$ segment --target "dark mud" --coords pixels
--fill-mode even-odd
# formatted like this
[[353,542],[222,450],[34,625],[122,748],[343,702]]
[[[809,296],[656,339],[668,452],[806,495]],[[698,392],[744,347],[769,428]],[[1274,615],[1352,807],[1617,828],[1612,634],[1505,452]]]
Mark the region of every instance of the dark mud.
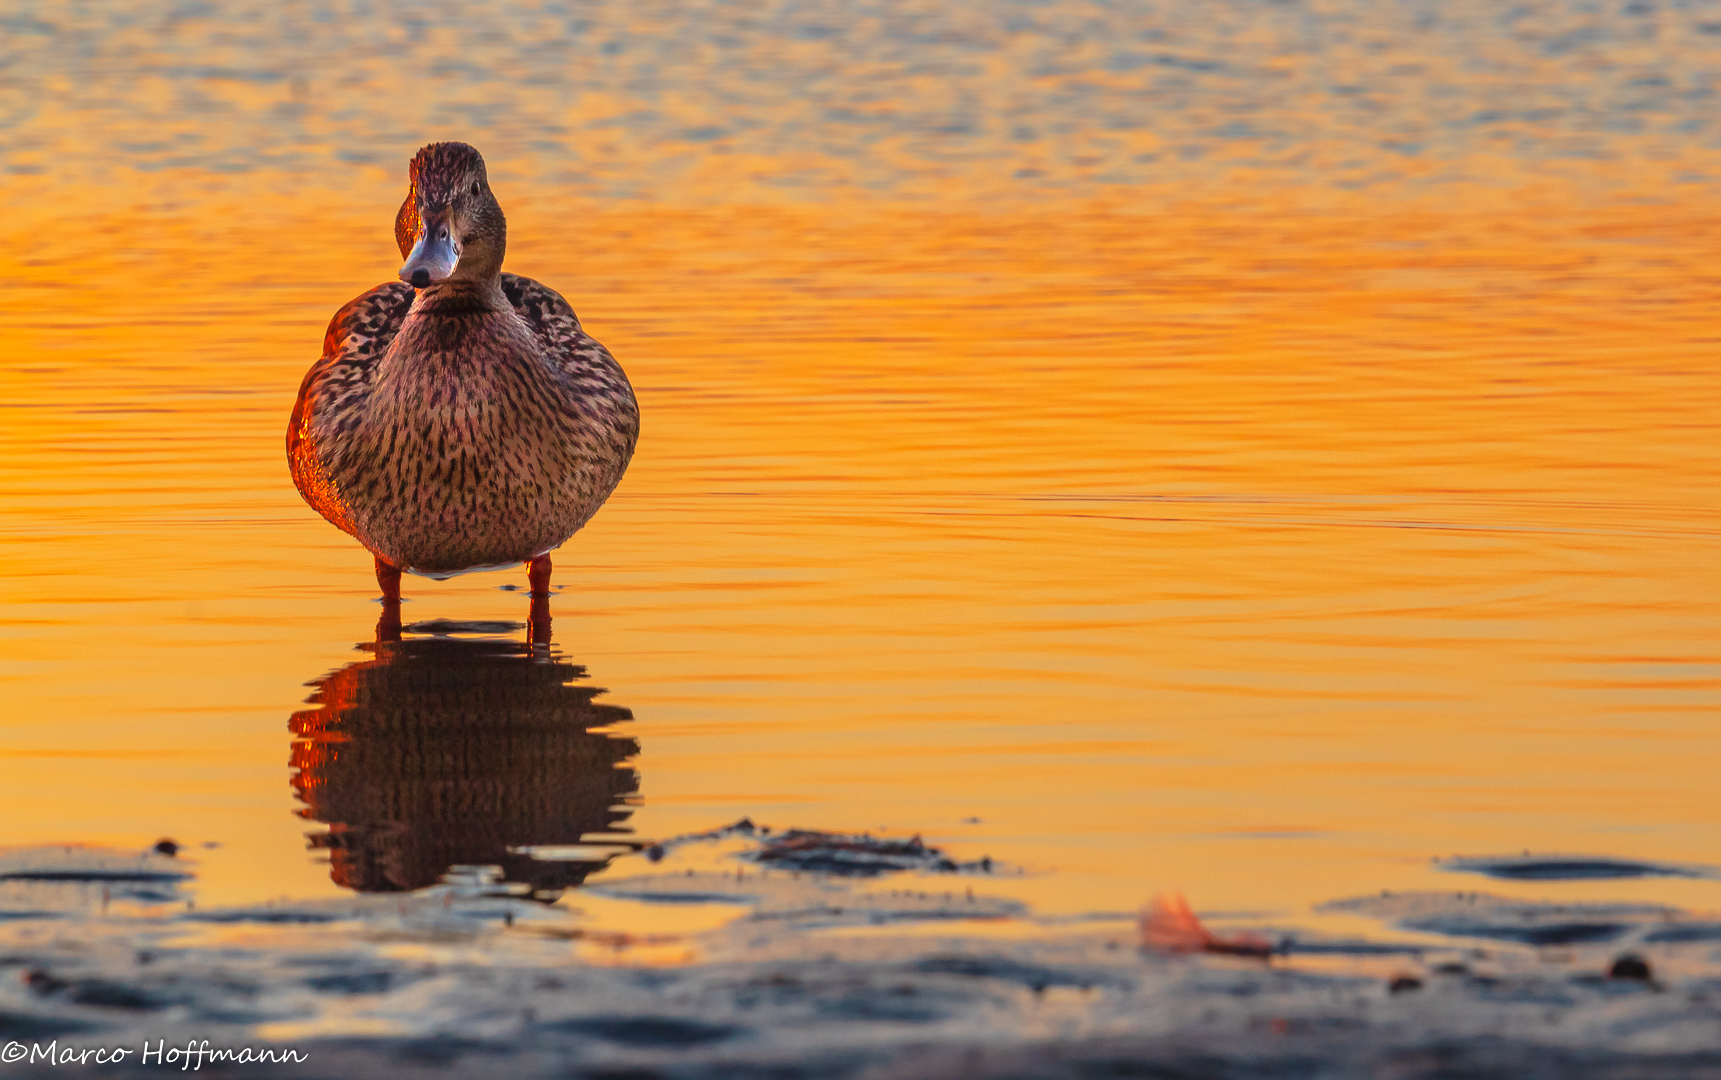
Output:
[[1472,873],[1500,880],[1542,881],[1609,880],[1660,877],[1712,878],[1718,875],[1713,868],[1603,857],[1571,856],[1524,856],[1460,858],[1438,861],[1436,865],[1451,872]]
[[[610,875],[551,905],[493,867],[410,892],[215,910],[115,901],[95,872],[157,872],[159,856],[58,847],[7,856],[33,873],[5,883],[9,919],[0,920],[0,1037],[27,1047],[185,1046],[292,1048],[308,1060],[212,1073],[293,1077],[450,1077],[944,1079],[1151,1077],[1185,1080],[1523,1078],[1721,1078],[1721,922],[1653,905],[1544,903],[1472,893],[1409,893],[1334,901],[1326,912],[1374,920],[1380,934],[1331,938],[1302,927],[1244,926],[1278,945],[1268,959],[1164,955],[1143,951],[1129,919],[1041,920],[1018,901],[985,895],[983,873],[957,877],[926,844],[739,824],[616,858]],[[647,934],[594,925],[577,910],[584,894],[638,907],[643,927],[663,903],[714,906],[712,929]],[[775,849],[864,856],[868,873],[759,857]],[[65,1076],[96,1068],[23,1063],[7,1066],[8,1076]],[[100,1076],[162,1076],[163,1064],[137,1062],[99,1067]],[[900,857],[913,869],[875,869]]]

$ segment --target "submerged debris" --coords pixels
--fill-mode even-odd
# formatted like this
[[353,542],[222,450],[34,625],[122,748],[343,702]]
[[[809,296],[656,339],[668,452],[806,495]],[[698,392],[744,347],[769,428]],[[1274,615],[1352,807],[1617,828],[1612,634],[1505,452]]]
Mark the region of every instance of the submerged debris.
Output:
[[1653,877],[1713,878],[1718,875],[1715,868],[1609,857],[1561,854],[1535,855],[1526,852],[1516,856],[1460,857],[1434,861],[1442,870],[1477,874],[1502,880],[1547,881],[1580,880],[1609,880]]
[[876,837],[868,833],[846,834],[807,829],[774,830],[743,818],[724,827],[660,840],[644,848],[647,859],[655,864],[682,846],[737,838],[752,841],[756,846],[738,857],[769,868],[842,877],[872,877],[898,872],[991,874],[996,868],[990,856],[962,863],[950,857],[941,849],[924,843],[919,833],[905,840]]
[[1652,971],[1648,962],[1636,954],[1628,953],[1620,956],[1613,961],[1609,971],[1609,978],[1615,980],[1631,980],[1649,982],[1652,978]]
[[61,845],[0,850],[0,914],[30,910],[75,911],[92,909],[115,900],[145,904],[178,903],[186,899],[182,887],[193,879],[191,864],[172,855],[155,845],[142,853],[81,845]]
[[865,834],[846,835],[810,830],[793,830],[767,838],[751,859],[756,862],[791,870],[854,877],[870,877],[899,871],[956,872],[963,868],[938,849],[926,846],[918,834],[907,840],[889,840]]
[[1264,939],[1250,934],[1219,936],[1206,929],[1180,893],[1158,895],[1141,914],[1139,922],[1143,947],[1153,950],[1174,953],[1207,953],[1268,958],[1274,951],[1273,945]]
[[1521,900],[1482,893],[1410,892],[1329,902],[1316,910],[1363,915],[1388,921],[1402,929],[1451,937],[1472,937],[1529,946],[1571,946],[1614,942],[1648,928],[1668,925],[1679,913],[1657,905],[1610,903],[1552,903]]

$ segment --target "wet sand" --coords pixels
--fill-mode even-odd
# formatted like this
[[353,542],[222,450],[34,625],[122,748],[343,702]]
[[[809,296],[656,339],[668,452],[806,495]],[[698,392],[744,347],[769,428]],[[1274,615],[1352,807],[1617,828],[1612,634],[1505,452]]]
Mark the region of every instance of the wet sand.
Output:
[[[993,891],[1010,866],[957,863],[915,842],[767,829],[748,822],[621,856],[606,879],[551,904],[488,868],[410,893],[203,910],[183,901],[193,870],[184,857],[67,848],[9,852],[0,866],[9,915],[0,928],[0,1035],[25,1047],[136,1049],[98,1075],[159,1075],[171,1048],[294,1050],[306,1058],[257,1075],[316,1076],[1067,1078],[1100,1076],[1299,1077],[1698,1078],[1721,1075],[1721,920],[1650,904],[1525,902],[1468,891],[1343,898],[1323,908],[1353,920],[1355,933],[1313,932],[1247,914],[1208,915],[1211,924],[1272,942],[1264,960],[1144,950],[1130,911],[1047,918]],[[1575,860],[1518,860],[1518,872],[1571,875]],[[63,1075],[65,1067],[24,1062],[9,1075]]]

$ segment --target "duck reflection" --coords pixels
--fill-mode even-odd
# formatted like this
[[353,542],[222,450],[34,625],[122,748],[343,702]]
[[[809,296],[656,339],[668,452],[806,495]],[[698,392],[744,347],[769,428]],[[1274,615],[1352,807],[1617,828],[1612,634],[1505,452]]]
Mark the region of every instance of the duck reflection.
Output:
[[[523,883],[539,899],[550,899],[580,882],[626,847],[533,855],[524,848],[579,845],[588,834],[617,832],[632,811],[626,804],[638,791],[638,773],[625,764],[639,752],[637,740],[598,730],[633,718],[629,709],[594,701],[604,690],[582,684],[585,668],[567,662],[544,644],[448,636],[464,632],[506,632],[518,625],[401,624],[385,615],[375,643],[359,646],[372,655],[317,681],[308,708],[291,717],[293,785],[305,806],[300,815],[327,824],[328,832],[310,834],[311,848],[328,850],[333,881],[356,891],[404,891],[432,885],[456,864],[500,866],[504,880]],[[532,638],[548,638],[535,618]]]

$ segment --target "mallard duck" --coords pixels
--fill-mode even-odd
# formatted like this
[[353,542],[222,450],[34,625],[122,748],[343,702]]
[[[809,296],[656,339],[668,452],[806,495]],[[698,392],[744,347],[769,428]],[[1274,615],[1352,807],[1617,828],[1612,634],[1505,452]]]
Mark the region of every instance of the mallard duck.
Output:
[[535,280],[502,272],[507,227],[478,150],[461,142],[426,145],[409,163],[410,188],[395,220],[396,241],[405,260],[397,281],[379,285],[345,304],[330,321],[321,356],[302,381],[287,433],[287,452],[294,483],[309,505],[372,552],[385,601],[398,603],[401,571],[442,579],[464,571],[527,563],[534,597],[548,595],[552,552],[587,522],[619,483],[637,442],[640,416],[631,385],[610,352],[586,334],[565,298]]

